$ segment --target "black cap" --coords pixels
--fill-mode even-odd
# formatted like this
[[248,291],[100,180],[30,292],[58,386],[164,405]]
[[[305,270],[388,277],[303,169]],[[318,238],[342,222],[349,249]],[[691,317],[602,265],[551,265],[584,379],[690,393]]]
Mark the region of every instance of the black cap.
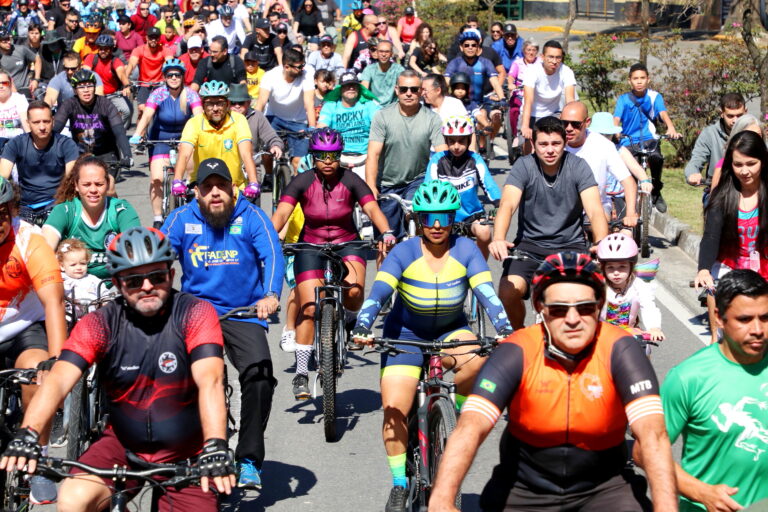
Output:
[[404,13],[406,15],[414,15],[415,11],[414,11],[413,7],[409,6],[405,8]]
[[517,29],[515,25],[511,23],[505,23],[503,27],[503,33],[506,34],[518,34]]
[[232,178],[229,170],[226,164],[223,160],[216,158],[210,158],[201,162],[198,167],[197,181],[199,184],[204,182],[209,177],[212,175],[217,175],[231,182]]
[[357,72],[353,69],[346,69],[341,75],[339,80],[339,84],[343,86],[344,85],[353,83],[355,84],[359,84],[361,83],[358,77]]
[[246,61],[254,61],[259,62],[260,58],[259,59],[260,55],[258,52],[254,51],[248,51],[245,55],[243,60]]
[[270,24],[268,20],[264,18],[261,18],[256,21],[254,28],[266,30],[270,28]]
[[151,37],[158,37],[158,39],[161,35],[161,32],[159,28],[155,27],[150,27],[150,28],[146,30],[146,35],[148,38]]
[[118,24],[124,24],[131,23],[129,24],[133,25],[133,23],[129,16],[122,15],[124,16],[119,16],[117,20],[118,22]]
[[333,45],[334,41],[332,37],[328,35],[324,35],[319,38],[319,44],[321,45],[325,43],[327,43]]

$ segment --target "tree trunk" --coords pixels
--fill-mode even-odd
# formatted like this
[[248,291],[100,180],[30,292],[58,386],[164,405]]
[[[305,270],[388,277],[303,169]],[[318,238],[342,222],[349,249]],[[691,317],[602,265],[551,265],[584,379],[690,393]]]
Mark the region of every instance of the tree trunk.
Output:
[[641,19],[641,36],[639,62],[647,66],[647,60],[649,51],[650,39],[650,0],[641,0],[641,11],[640,15]]
[[754,39],[754,17],[750,9],[746,9],[743,14],[742,23],[742,36],[745,42],[747,49],[752,61],[751,64],[758,74],[760,87],[760,99],[761,111],[768,114],[768,52],[762,53]]
[[577,16],[577,5],[576,0],[569,0],[569,9],[567,21],[564,29],[563,38],[563,45],[564,53],[567,54],[568,53],[570,33],[573,24]]

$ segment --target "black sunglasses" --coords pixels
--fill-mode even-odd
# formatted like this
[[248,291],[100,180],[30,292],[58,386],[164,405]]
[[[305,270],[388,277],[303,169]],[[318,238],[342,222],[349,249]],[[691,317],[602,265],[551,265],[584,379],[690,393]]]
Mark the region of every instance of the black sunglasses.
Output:
[[143,274],[135,274],[119,278],[125,288],[130,289],[138,289],[142,287],[144,283],[144,281],[148,279],[153,286],[159,285],[167,282],[169,277],[170,272],[169,268],[164,270],[158,270]]
[[409,91],[413,94],[419,94],[421,87],[419,86],[398,86],[398,90],[400,94],[405,94]]
[[570,308],[575,308],[577,312],[580,316],[589,316],[595,314],[599,306],[599,302],[595,301],[581,301],[583,302],[569,303],[546,303],[542,304],[547,308],[549,316],[556,318],[563,318],[567,315]]
[[570,124],[574,129],[578,130],[582,128],[584,121],[565,120],[561,120],[561,125],[562,123],[563,128],[567,128]]

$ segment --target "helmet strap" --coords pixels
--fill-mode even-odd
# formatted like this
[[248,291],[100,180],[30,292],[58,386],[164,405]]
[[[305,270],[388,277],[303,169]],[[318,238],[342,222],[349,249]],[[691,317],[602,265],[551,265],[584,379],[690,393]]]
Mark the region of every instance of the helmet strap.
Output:
[[563,360],[569,363],[578,363],[584,356],[587,349],[575,355],[565,352],[555,345],[552,341],[550,332],[546,322],[542,318],[542,323],[545,333],[545,349],[549,355],[556,359]]

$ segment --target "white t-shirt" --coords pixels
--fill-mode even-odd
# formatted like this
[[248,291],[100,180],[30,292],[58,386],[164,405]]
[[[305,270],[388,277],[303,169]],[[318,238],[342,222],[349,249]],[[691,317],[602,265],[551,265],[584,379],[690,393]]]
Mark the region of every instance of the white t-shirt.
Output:
[[438,109],[433,107],[432,110],[440,116],[442,121],[445,122],[450,116],[467,116],[468,114],[466,109],[462,101],[454,97],[446,96],[443,100],[442,106]]
[[534,87],[534,100],[532,108],[531,115],[536,118],[540,118],[553,115],[561,110],[561,100],[567,86],[576,86],[576,81],[573,71],[567,66],[563,64],[559,68],[553,75],[547,75],[542,63],[530,67],[526,70],[523,82],[524,87]]
[[0,103],[0,137],[11,138],[24,133],[21,121],[21,116],[26,116],[28,101],[25,96],[19,93],[12,93],[9,99],[4,103]]
[[283,76],[284,68],[279,66],[265,72],[260,85],[261,89],[271,91],[266,108],[266,115],[273,115],[287,121],[300,122],[306,123],[308,121],[304,105],[303,91],[313,91],[315,87],[313,73],[308,73],[306,69],[291,83],[286,82]]
[[582,146],[575,148],[566,145],[566,150],[584,159],[590,167],[597,182],[603,207],[609,212],[611,208],[611,200],[608,196],[606,190],[607,172],[611,173],[617,181],[622,181],[631,175],[628,169],[622,160],[614,144],[609,140],[600,134],[588,131],[587,138]]

